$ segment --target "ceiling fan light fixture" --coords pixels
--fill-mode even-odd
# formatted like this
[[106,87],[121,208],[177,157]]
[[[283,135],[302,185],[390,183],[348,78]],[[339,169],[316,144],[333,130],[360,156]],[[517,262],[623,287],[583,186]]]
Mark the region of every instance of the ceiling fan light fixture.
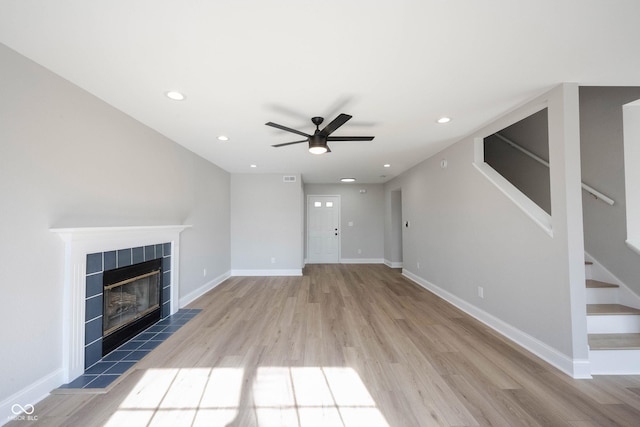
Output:
[[186,96],[182,93],[178,91],[169,91],[165,92],[165,94],[169,99],[177,101],[182,101],[186,99]]
[[318,132],[309,138],[309,152],[313,154],[323,154],[329,151],[326,142],[326,138],[324,138],[318,134],[319,130]]
[[327,152],[327,147],[325,146],[313,146],[309,148],[309,152],[316,155],[323,154]]

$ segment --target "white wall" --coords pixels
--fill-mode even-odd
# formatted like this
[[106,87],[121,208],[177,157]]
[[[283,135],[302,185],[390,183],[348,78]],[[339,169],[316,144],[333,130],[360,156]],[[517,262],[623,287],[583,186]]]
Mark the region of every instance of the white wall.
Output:
[[231,179],[231,256],[232,274],[237,275],[267,275],[300,274],[303,266],[303,190],[300,176],[296,174],[297,182],[283,182],[283,176],[292,174],[232,174]]
[[[403,217],[411,223],[403,235],[403,265],[405,274],[493,326],[572,375],[589,376],[582,369],[588,362],[584,292],[584,272],[581,229],[577,85],[564,85],[517,109],[411,169],[386,185],[386,192],[401,188]],[[549,135],[551,170],[552,237],[472,165],[476,140],[483,138],[523,118],[542,104],[549,107]],[[484,289],[484,299],[478,296],[478,286]],[[441,159],[447,159],[447,168],[441,168]]]
[[640,87],[580,87],[580,122],[581,144],[582,179],[587,184],[613,199],[616,203],[612,206],[585,194],[583,201],[585,250],[638,295],[640,295],[640,256],[624,243],[627,237],[626,222],[626,201],[623,126],[623,105],[640,99]]
[[[0,44],[0,192],[2,199],[0,207],[0,287],[4,302],[0,315],[0,404],[32,403],[28,401],[11,402],[11,398],[32,385],[34,394],[44,387],[47,392],[61,384],[56,383],[62,362],[62,310],[64,248],[60,238],[48,230],[52,227],[180,224],[194,225],[181,234],[181,296],[230,271],[229,242],[229,174],[31,61]],[[208,277],[203,277],[203,267],[208,269]]]
[[[384,262],[384,186],[379,184],[307,184],[304,187],[305,195],[339,195],[341,202],[341,258],[343,262]],[[359,192],[365,189],[364,193]],[[349,223],[354,223],[350,227]]]

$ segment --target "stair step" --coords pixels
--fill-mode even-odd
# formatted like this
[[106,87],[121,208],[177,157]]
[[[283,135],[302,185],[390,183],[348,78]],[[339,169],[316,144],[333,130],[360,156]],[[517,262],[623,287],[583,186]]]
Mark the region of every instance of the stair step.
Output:
[[597,316],[600,315],[640,315],[640,309],[635,308],[617,304],[587,304],[587,315]]
[[620,334],[589,334],[588,339],[589,345],[591,350],[613,350],[618,349],[623,350],[640,350],[640,333],[624,333]]
[[590,279],[586,281],[586,287],[589,288],[619,288],[619,285],[599,281]]

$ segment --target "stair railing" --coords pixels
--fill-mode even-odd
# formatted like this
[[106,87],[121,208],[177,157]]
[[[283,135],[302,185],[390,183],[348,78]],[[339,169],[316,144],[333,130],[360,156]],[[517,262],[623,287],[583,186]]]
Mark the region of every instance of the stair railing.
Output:
[[[549,162],[545,160],[521,146],[514,142],[510,139],[504,136],[497,132],[494,135],[507,144],[513,148],[519,151],[541,164],[549,168]],[[612,206],[615,202],[612,199],[588,185],[583,182],[581,184],[583,190],[584,190],[591,194],[594,198],[602,201]]]

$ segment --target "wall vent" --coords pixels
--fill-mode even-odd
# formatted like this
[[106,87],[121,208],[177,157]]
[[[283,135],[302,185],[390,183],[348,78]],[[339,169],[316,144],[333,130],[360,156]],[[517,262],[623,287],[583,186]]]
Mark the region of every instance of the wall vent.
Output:
[[283,181],[286,182],[295,182],[297,181],[296,176],[283,176]]

